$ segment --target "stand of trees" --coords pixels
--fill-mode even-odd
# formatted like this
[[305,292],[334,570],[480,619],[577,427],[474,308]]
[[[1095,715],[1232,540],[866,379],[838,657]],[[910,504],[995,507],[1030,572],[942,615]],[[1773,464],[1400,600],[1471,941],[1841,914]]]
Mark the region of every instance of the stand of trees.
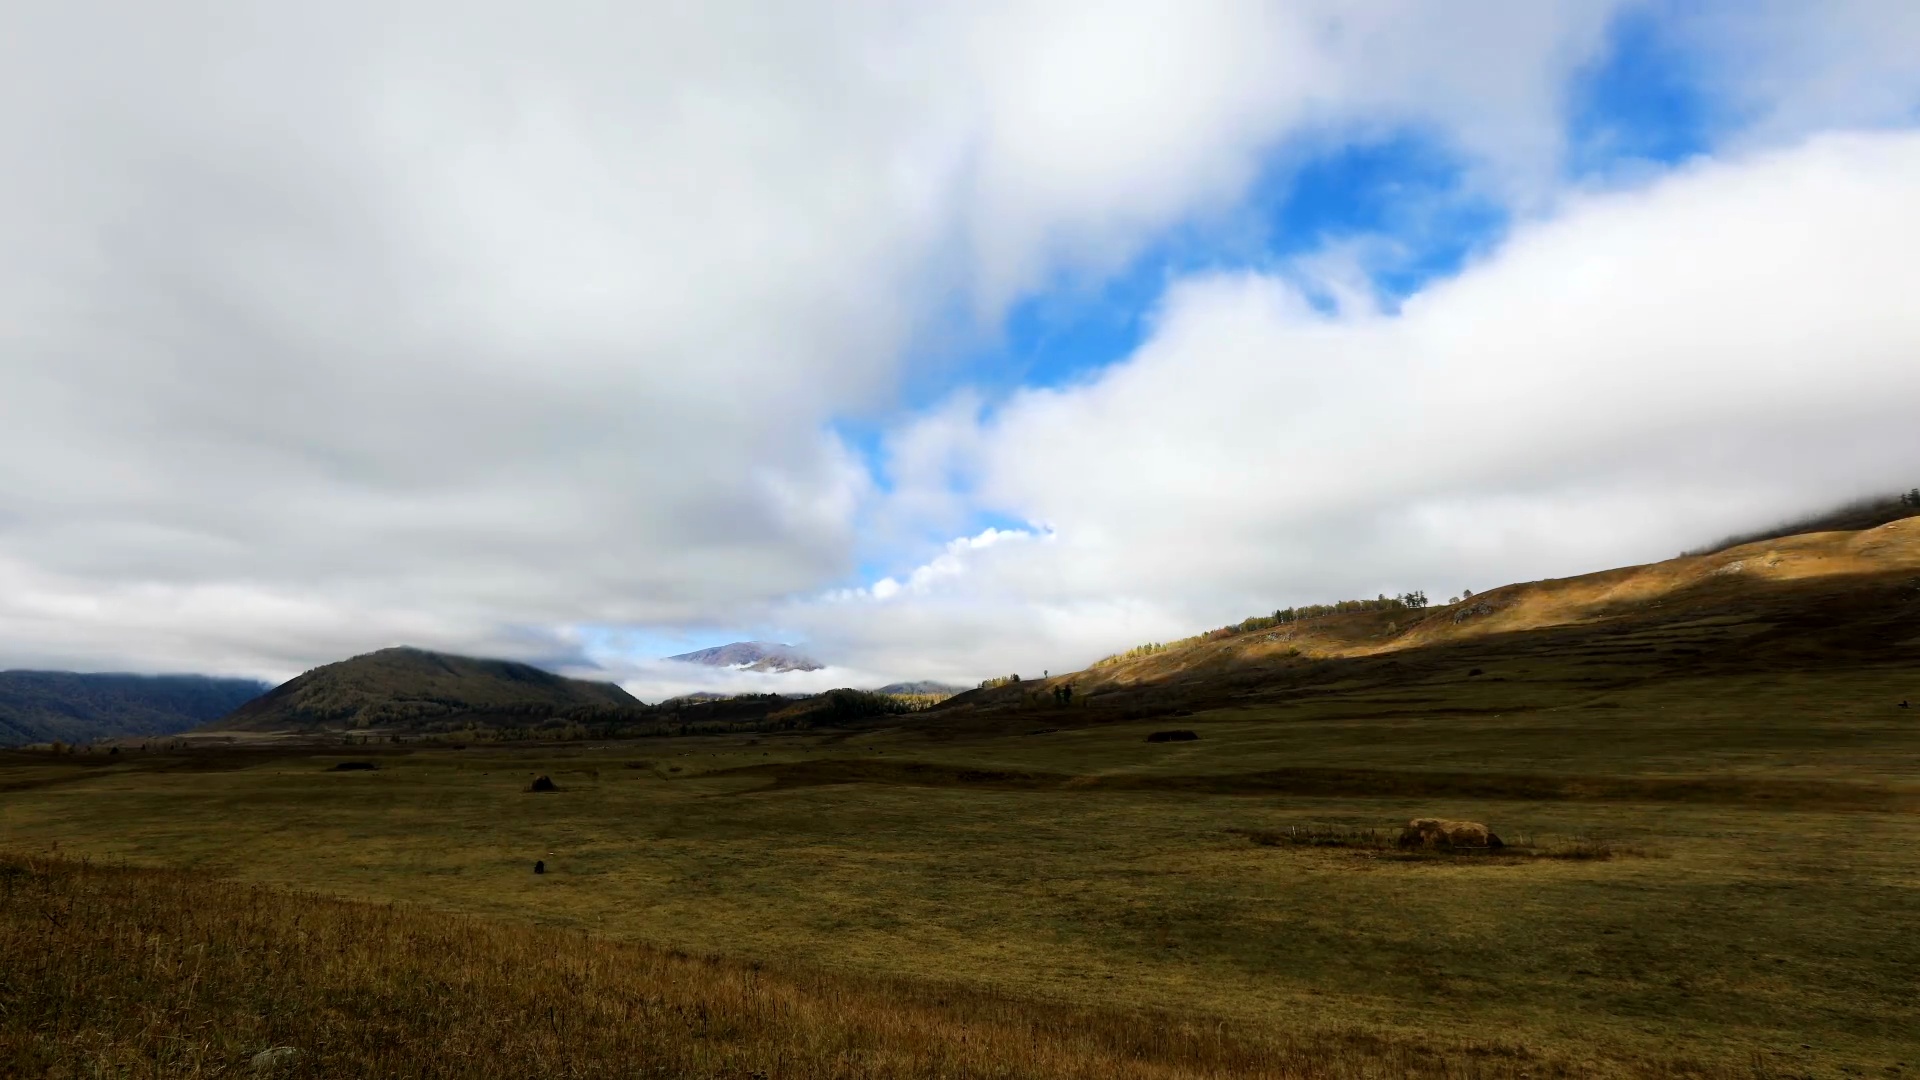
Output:
[[1093,667],[1107,666],[1177,648],[1214,640],[1221,640],[1241,634],[1333,616],[1365,612],[1417,610],[1426,608],[1430,603],[1424,590],[1413,590],[1391,597],[1382,594],[1371,600],[1344,600],[1329,604],[1306,605],[1275,610],[1269,615],[1248,617],[1240,622],[1170,643],[1147,643],[1097,661]]

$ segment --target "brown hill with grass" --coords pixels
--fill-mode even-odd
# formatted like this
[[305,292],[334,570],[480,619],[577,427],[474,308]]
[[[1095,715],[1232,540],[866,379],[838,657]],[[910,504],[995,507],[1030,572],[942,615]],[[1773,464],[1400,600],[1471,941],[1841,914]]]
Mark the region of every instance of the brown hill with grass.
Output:
[[451,723],[483,723],[584,715],[642,709],[641,703],[615,684],[569,679],[523,663],[456,656],[405,647],[380,650],[310,670],[202,728],[207,731],[298,732],[362,728],[404,730]]
[[[1169,645],[1149,646],[1103,660],[1083,671],[977,689],[952,699],[937,711],[947,716],[1047,709],[1069,721],[1077,708],[1093,719],[1110,712],[1147,716],[1358,682],[1389,684],[1437,668],[1459,667],[1462,675],[1531,656],[1587,654],[1625,661],[1648,677],[1674,677],[1709,670],[1909,663],[1920,650],[1920,516],[1909,516],[1870,528],[1772,537],[1699,555],[1571,577],[1509,585],[1444,604],[1416,607],[1393,600],[1355,602],[1301,615],[1258,617]],[[1057,691],[1070,684],[1074,693],[1064,710]]]

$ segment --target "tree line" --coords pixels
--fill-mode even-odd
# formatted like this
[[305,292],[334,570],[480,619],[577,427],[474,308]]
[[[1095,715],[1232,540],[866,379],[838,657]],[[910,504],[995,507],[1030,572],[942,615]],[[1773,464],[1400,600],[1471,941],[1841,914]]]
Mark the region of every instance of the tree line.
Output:
[[[1381,594],[1373,599],[1343,600],[1328,604],[1313,604],[1277,609],[1268,615],[1252,616],[1238,622],[1173,642],[1149,642],[1096,661],[1093,667],[1108,666],[1170,650],[1228,638],[1241,634],[1309,621],[1331,616],[1367,612],[1419,610],[1430,606],[1425,590],[1412,590],[1392,597]],[[1472,593],[1468,590],[1463,594],[1470,597]]]

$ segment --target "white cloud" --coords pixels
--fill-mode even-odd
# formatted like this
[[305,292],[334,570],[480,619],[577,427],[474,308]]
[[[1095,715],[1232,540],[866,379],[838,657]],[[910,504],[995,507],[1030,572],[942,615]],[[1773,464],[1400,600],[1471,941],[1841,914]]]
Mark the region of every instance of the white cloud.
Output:
[[[680,5],[365,3],[181,9],[87,0],[14,8],[0,52],[0,130],[10,154],[0,185],[1,553],[38,593],[60,592],[140,621],[129,588],[172,598],[178,647],[118,633],[7,640],[9,656],[153,667],[204,658],[275,670],[331,658],[339,634],[269,634],[249,661],[225,651],[227,607],[186,598],[231,594],[338,615],[374,642],[401,626],[445,642],[495,639],[515,625],[564,647],[559,625],[716,619],[847,574],[867,477],[827,433],[829,419],[885,403],[907,343],[958,288],[986,310],[1062,266],[1104,266],[1174,219],[1233,200],[1263,148],[1321,114],[1462,111],[1494,91],[1528,102],[1530,129],[1552,127],[1546,86],[1607,5],[1562,5],[1517,23],[1498,64],[1421,64],[1411,83],[1383,85],[1368,58],[1413,55],[1418,28],[1303,4]],[[0,620],[29,617],[0,598]]]
[[[579,656],[574,626],[794,622],[907,675],[999,664],[1009,597],[1065,597],[1024,617],[1026,639],[1071,652],[1104,635],[1175,623],[1214,601],[1164,599],[1183,562],[1203,565],[1235,597],[1267,591],[1274,508],[1217,469],[1270,458],[1271,431],[1238,415],[1194,425],[1192,391],[1235,362],[1254,383],[1232,410],[1279,399],[1297,419],[1296,454],[1368,456],[1343,433],[1368,424],[1299,406],[1348,389],[1323,375],[1266,371],[1224,325],[1301,349],[1348,334],[1362,351],[1396,348],[1405,330],[1322,325],[1260,279],[1193,282],[1171,300],[1157,344],[1097,388],[1023,398],[985,431],[963,402],[941,436],[898,435],[902,495],[888,502],[829,428],[836,418],[885,415],[907,356],[955,310],[983,312],[1063,276],[1096,278],[1181,221],[1228,216],[1266,154],[1291,140],[1423,125],[1471,156],[1487,189],[1546,207],[1561,143],[1561,88],[1600,44],[1614,1],[1486,5],[1294,3],[670,4],[386,2],[179,7],[79,0],[14,5],[0,49],[0,493],[0,662],[283,673],[397,640],[534,657]],[[1059,528],[1058,540],[949,553],[966,567],[883,605],[903,633],[886,648],[785,601],[847,580],[868,519],[904,537],[928,522],[958,522],[983,500]],[[1825,111],[1862,109],[1834,48],[1781,58],[1787,77],[1824,86]],[[1169,502],[1116,518],[1116,464]],[[1379,375],[1419,386],[1418,360],[1368,354]],[[1366,516],[1368,500],[1296,485],[1320,505]],[[1474,303],[1434,297],[1429,335]],[[1415,416],[1400,388],[1355,407]],[[1446,473],[1424,446],[1399,484]],[[1219,539],[1169,558],[1171,540]],[[1546,426],[1543,463],[1566,432]]]
[[1672,20],[1675,36],[1703,58],[1702,81],[1747,142],[1774,143],[1837,127],[1909,126],[1920,120],[1920,66],[1912,61],[1920,52],[1920,8],[1906,0],[1829,0],[1814,7],[1794,0],[1728,0],[1700,5],[1672,4],[1659,9]]
[[1006,530],[990,527],[975,536],[957,538],[948,542],[944,552],[929,562],[917,567],[902,581],[890,576],[881,578],[868,587],[837,591],[827,594],[826,600],[837,602],[867,600],[884,602],[927,596],[949,581],[966,573],[968,554],[1003,544],[1050,540],[1050,536],[1037,534],[1028,530]]
[[1482,264],[1411,299],[1397,316],[1364,309],[1322,315],[1283,279],[1248,272],[1185,280],[1168,297],[1155,334],[1134,356],[1085,386],[1022,393],[973,431],[956,433],[986,507],[1049,524],[1049,544],[950,552],[922,603],[873,605],[844,620],[830,604],[814,613],[846,635],[852,656],[889,657],[960,650],[982,671],[1082,664],[1109,650],[1283,606],[1421,587],[1436,595],[1671,556],[1680,547],[1787,514],[1920,482],[1920,429],[1910,418],[1920,391],[1920,310],[1912,302],[1911,252],[1920,248],[1920,134],[1836,136],[1738,162],[1699,165],[1641,190],[1578,198],[1549,220],[1524,228]]
[[1611,0],[1461,6],[1405,0],[1364,6],[1324,0],[1265,4],[1229,3],[1005,3],[967,7],[963,23],[950,34],[971,69],[961,80],[981,128],[972,148],[967,230],[982,299],[998,301],[1034,284],[1063,256],[1073,265],[1107,268],[1122,262],[1152,232],[1197,213],[1225,210],[1252,179],[1278,137],[1366,125],[1423,127],[1440,131],[1484,167],[1490,184],[1511,192],[1538,189],[1558,167],[1562,140],[1560,92],[1566,77],[1601,47],[1608,18],[1627,4]]
[[642,701],[655,704],[671,698],[703,693],[728,695],[767,694],[800,695],[842,688],[874,690],[897,680],[880,673],[832,665],[811,671],[757,672],[741,668],[713,667],[666,660],[632,660],[605,656],[594,666],[569,669],[568,674],[605,681],[616,681]]

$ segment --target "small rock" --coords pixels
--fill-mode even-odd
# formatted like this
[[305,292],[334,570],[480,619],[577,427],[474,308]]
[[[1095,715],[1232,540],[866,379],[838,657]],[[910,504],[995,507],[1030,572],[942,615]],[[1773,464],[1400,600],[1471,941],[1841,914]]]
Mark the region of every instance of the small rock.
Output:
[[1492,603],[1483,600],[1461,608],[1454,613],[1452,620],[1456,625],[1473,618],[1491,614],[1498,610]]
[[291,1063],[300,1053],[299,1049],[289,1046],[267,1048],[252,1056],[249,1063],[257,1071],[269,1071]]

